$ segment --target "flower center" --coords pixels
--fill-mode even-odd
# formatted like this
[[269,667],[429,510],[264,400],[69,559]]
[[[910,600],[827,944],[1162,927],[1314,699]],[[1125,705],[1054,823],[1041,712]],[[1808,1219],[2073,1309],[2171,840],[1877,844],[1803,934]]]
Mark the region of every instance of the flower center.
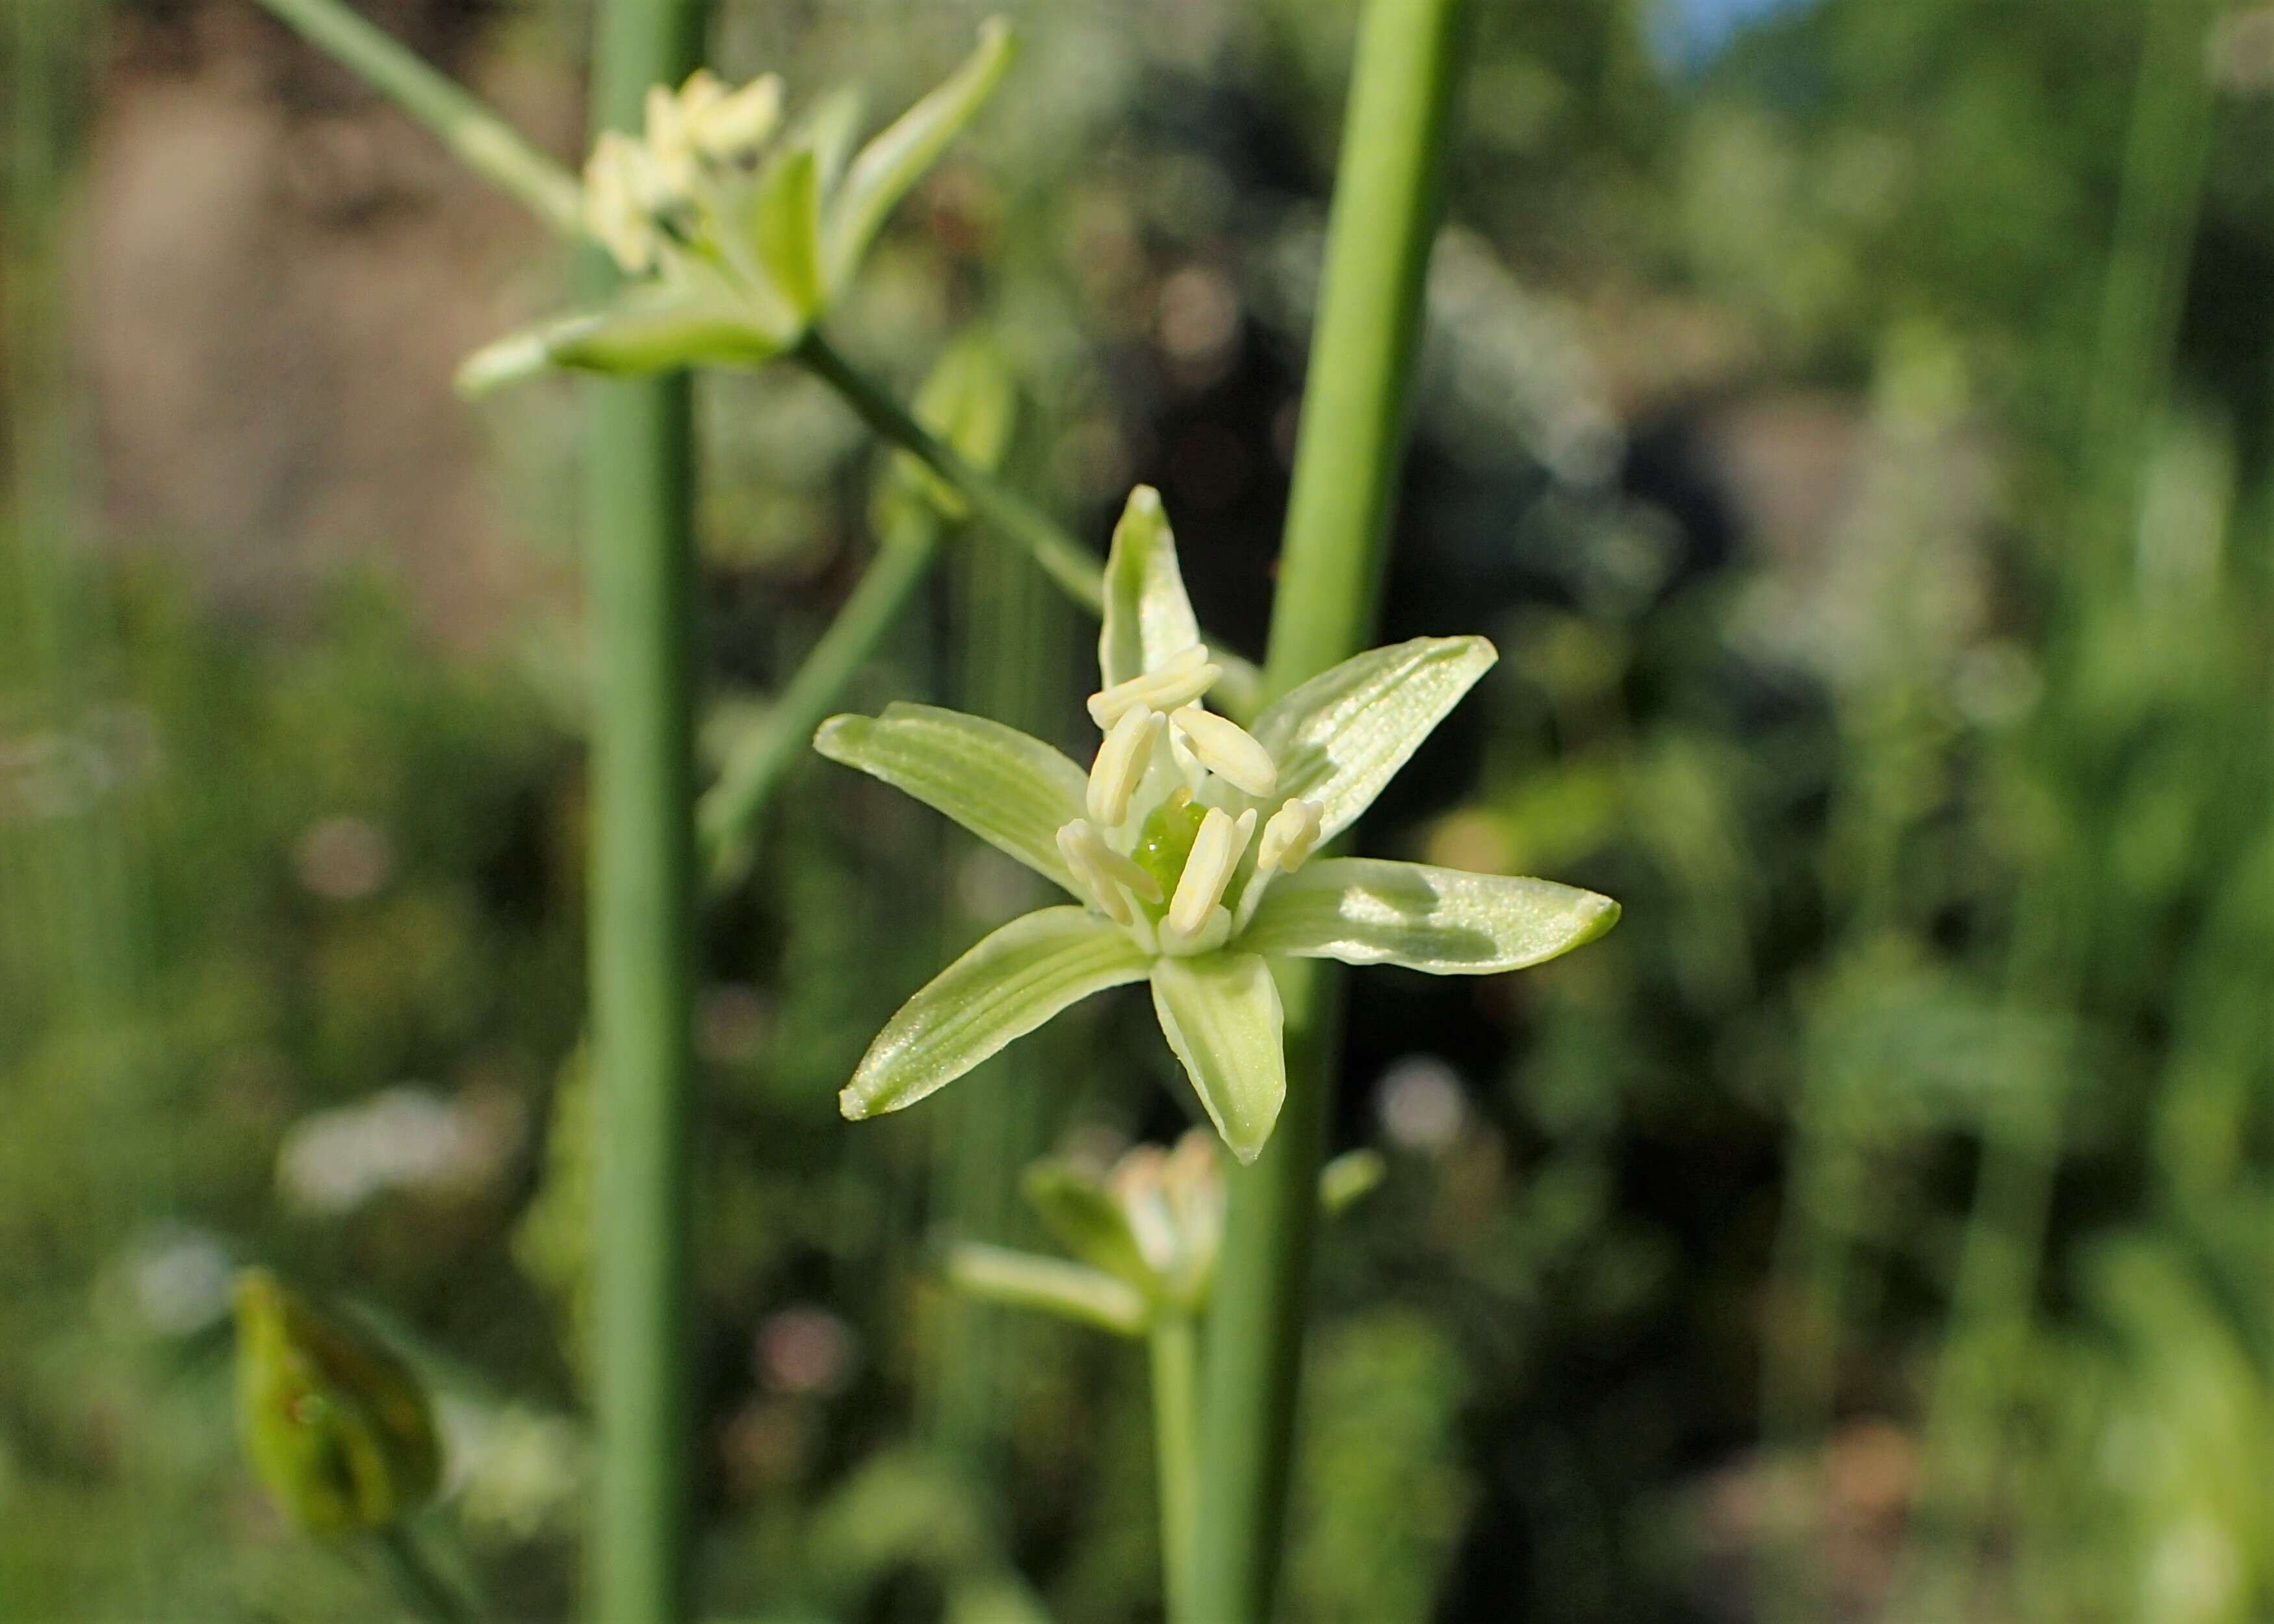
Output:
[[1058,843],[1071,873],[1098,910],[1134,932],[1147,947],[1171,953],[1196,953],[1220,945],[1247,921],[1273,875],[1299,867],[1320,833],[1322,809],[1317,803],[1290,797],[1257,827],[1278,780],[1277,768],[1266,747],[1236,723],[1207,710],[1201,702],[1223,670],[1196,643],[1141,673],[1090,696],[1087,708],[1105,733],[1086,784],[1085,813],[1058,830]]

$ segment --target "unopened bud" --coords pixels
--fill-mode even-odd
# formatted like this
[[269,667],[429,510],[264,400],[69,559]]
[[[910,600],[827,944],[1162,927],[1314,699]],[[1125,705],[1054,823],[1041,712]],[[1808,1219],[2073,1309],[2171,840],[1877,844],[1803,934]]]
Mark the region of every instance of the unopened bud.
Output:
[[319,1310],[263,1269],[242,1273],[237,1286],[237,1396],[241,1441],[266,1492],[290,1519],[311,1532],[328,1534],[387,1526],[411,1512],[433,1494],[440,1476],[440,1449],[428,1399],[409,1368],[368,1334]]

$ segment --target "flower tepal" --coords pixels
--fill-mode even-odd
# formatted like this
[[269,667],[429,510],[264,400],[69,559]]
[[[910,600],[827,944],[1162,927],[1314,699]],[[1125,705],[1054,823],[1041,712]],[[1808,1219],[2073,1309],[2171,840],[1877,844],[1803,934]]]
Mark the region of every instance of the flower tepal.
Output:
[[1117,526],[1106,568],[1099,685],[1087,706],[1103,738],[1088,771],[1047,745],[983,719],[912,705],[825,722],[816,740],[820,752],[912,793],[1068,891],[1073,904],[1030,914],[990,935],[910,999],[870,1048],[840,1100],[848,1118],[910,1105],[1093,991],[1148,980],[1163,1031],[1220,1135],[1243,1162],[1257,1154],[1274,1127],[1285,1089],[1281,1009],[1268,957],[1321,957],[1449,974],[1493,974],[1540,962],[1601,935],[1619,914],[1610,898],[1551,882],[1313,854],[1355,820],[1497,656],[1482,637],[1425,638],[1366,652],[1299,687],[1244,728],[1207,707],[1223,667],[1201,640],[1157,492],[1139,486]]

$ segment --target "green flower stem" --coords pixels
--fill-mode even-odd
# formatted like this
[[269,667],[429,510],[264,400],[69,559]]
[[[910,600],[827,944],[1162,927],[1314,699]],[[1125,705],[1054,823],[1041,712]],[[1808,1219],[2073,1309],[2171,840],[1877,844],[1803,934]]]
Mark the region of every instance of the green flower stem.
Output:
[[1193,1564],[1199,1507],[1198,1350],[1196,1325],[1188,1314],[1163,1310],[1148,1334],[1160,1515],[1160,1538],[1168,1624],[1197,1624],[1202,1615],[1195,1609]]
[[877,434],[913,455],[964,496],[983,523],[1026,552],[1065,595],[1093,614],[1103,613],[1102,563],[1039,509],[968,461],[944,440],[930,432],[884,387],[851,363],[817,328],[809,330],[791,355],[833,388]]
[[[593,1298],[598,1470],[589,1528],[587,1613],[608,1624],[668,1624],[685,1616],[689,1595],[689,1217],[694,876],[692,735],[695,663],[690,388],[682,375],[645,381],[596,381],[590,385],[587,608],[595,668],[591,780],[591,1001],[598,1129]],[[678,82],[699,62],[705,11],[700,0],[604,0],[597,16],[591,115],[595,129],[636,126],[649,85]],[[596,252],[590,257],[595,281],[611,274]]]
[[[1409,391],[1468,6],[1465,0],[1370,0],[1359,36],[1263,686],[1267,701],[1358,650],[1372,634],[1400,463]],[[1337,978],[1306,962],[1281,969],[1289,1039],[1288,1096],[1275,1135],[1255,1164],[1232,1174],[1228,1228],[1211,1327],[1193,1616],[1217,1624],[1256,1624],[1270,1616],[1280,1561],[1301,1349],[1338,1011]]]
[[471,1624],[476,1614],[433,1568],[409,1529],[397,1522],[375,1531],[374,1541],[393,1583],[407,1607],[425,1624]]
[[521,202],[556,230],[573,237],[583,235],[581,184],[570,171],[537,149],[495,114],[339,0],[260,0],[268,11],[391,100],[438,138],[468,168]]
[[698,805],[697,823],[708,871],[714,883],[735,879],[749,868],[752,831],[789,767],[809,756],[814,731],[835,706],[845,688],[892,628],[937,558],[941,522],[935,515],[911,513],[885,541],[859,583],[753,733],[734,750]]

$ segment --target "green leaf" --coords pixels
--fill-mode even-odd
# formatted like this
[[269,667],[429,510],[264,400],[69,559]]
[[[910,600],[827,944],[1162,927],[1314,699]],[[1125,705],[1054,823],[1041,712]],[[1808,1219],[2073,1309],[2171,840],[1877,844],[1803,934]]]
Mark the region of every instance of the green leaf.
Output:
[[1236,946],[1247,952],[1331,959],[1355,965],[1388,963],[1437,974],[1492,974],[1535,965],[1596,939],[1616,923],[1621,907],[1608,897],[1548,881],[1476,874],[1417,864],[1368,859],[1329,859],[1275,879]]
[[1155,669],[1169,658],[1200,642],[1199,628],[1182,582],[1174,541],[1157,490],[1141,484],[1132,490],[1113,534],[1103,576],[1104,601],[1099,645],[1101,686],[1110,688]]
[[1156,1014],[1170,1046],[1183,1064],[1208,1114],[1228,1147],[1242,1162],[1253,1162],[1270,1136],[1284,1100],[1285,1082],[1282,1004],[1265,960],[1254,954],[1242,951],[1160,959],[1152,965],[1151,981]]
[[1276,798],[1297,797],[1320,801],[1324,808],[1320,840],[1324,843],[1356,820],[1439,723],[1498,658],[1495,649],[1482,636],[1418,639],[1360,653],[1299,687],[1264,711],[1250,729],[1279,766]]
[[979,109],[999,81],[1013,54],[1014,40],[1007,23],[997,17],[983,25],[978,47],[954,74],[868,143],[855,157],[832,203],[826,230],[826,284],[834,293],[855,270],[886,215]]
[[1145,1328],[1148,1310],[1141,1295],[1126,1283],[1096,1269],[1054,1259],[977,1243],[960,1243],[949,1254],[948,1273],[952,1283],[969,1294],[1012,1305],[1033,1308],[1125,1336],[1141,1335]]
[[1075,763],[1048,744],[987,718],[924,705],[898,702],[876,718],[841,714],[821,724],[814,748],[827,758],[862,771],[915,797],[1077,897],[1083,897],[1055,843],[1059,827],[1083,815],[1086,775]]
[[674,282],[635,286],[604,305],[551,319],[490,343],[462,364],[455,381],[461,394],[472,397],[556,366],[630,376],[698,365],[756,366],[780,354],[795,332],[765,327],[747,305]]
[[751,248],[772,284],[802,326],[817,314],[824,302],[820,251],[819,184],[817,154],[810,146],[795,144],[776,153],[749,197],[748,226]]
[[930,1094],[1085,996],[1144,978],[1150,959],[1120,928],[1081,907],[1057,906],[1026,914],[989,935],[907,1002],[873,1041],[839,1100],[844,1116],[855,1120],[905,1108]]
[[1098,1177],[1059,1158],[1047,1158],[1031,1164],[1022,1177],[1021,1190],[1051,1233],[1078,1259],[1148,1293],[1156,1283],[1119,1203]]

